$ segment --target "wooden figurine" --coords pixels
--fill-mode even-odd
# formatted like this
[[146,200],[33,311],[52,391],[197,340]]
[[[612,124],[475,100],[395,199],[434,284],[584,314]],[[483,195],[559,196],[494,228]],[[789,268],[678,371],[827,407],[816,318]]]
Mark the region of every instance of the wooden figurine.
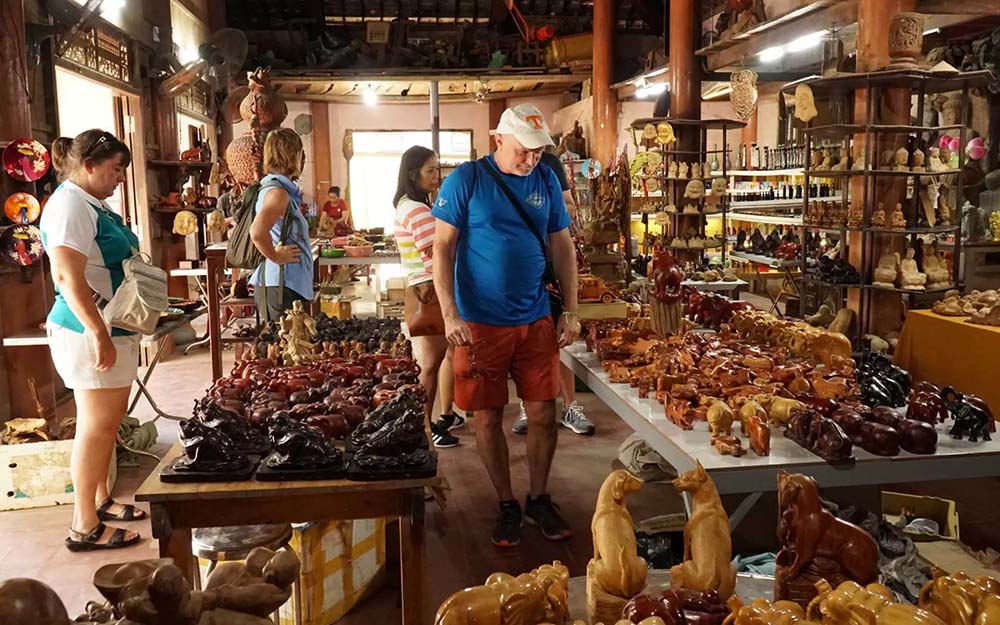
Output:
[[730,616],[724,621],[724,625],[794,625],[798,624],[807,625],[804,609],[796,603],[789,601],[777,601],[772,603],[762,598],[755,599],[748,605],[744,604],[735,594],[727,601],[731,612]]
[[702,592],[716,591],[723,602],[728,600],[735,588],[736,570],[731,562],[732,556],[731,534],[728,516],[723,507],[716,487],[698,461],[693,470],[683,473],[672,482],[678,492],[692,493],[692,511],[684,530],[684,562],[671,568],[671,582],[674,587]]
[[732,435],[732,425],[734,418],[733,412],[726,402],[715,399],[711,404],[707,412],[707,421],[713,438],[723,435]]
[[748,434],[750,447],[757,456],[768,456],[770,451],[770,441],[771,433],[765,419],[755,414],[747,417],[744,423],[744,431]]
[[892,591],[880,584],[872,583],[864,587],[852,581],[844,581],[835,590],[827,580],[819,580],[816,584],[818,595],[810,602],[806,616],[813,619],[822,619],[823,625],[853,625],[857,623],[870,623],[880,625],[946,625],[941,619],[926,611],[911,605],[895,603]]
[[484,585],[468,588],[455,593],[443,602],[438,610],[434,621],[435,625],[537,625],[544,622],[562,623],[568,619],[568,569],[557,561],[550,565],[544,565],[528,573],[515,577],[505,573],[495,573],[488,578]]
[[885,227],[886,223],[886,219],[883,202],[879,202],[876,210],[872,213],[871,222],[871,226],[880,228]]
[[889,218],[889,227],[895,229],[905,229],[907,224],[905,216],[903,212],[901,203],[897,203]]
[[940,576],[927,583],[921,591],[919,598],[920,608],[934,615],[947,625],[990,625],[1000,622],[1000,581],[986,576],[973,578],[963,572],[958,572],[948,576]]
[[805,475],[780,472],[778,476],[778,539],[781,546],[776,561],[774,598],[778,600],[791,600],[806,608],[817,594],[816,581],[825,580],[833,586],[849,580],[862,584],[869,584],[877,579],[879,552],[874,539],[862,529],[838,518],[822,506],[815,480]]
[[671,161],[668,166],[668,170],[667,179],[676,179],[678,171],[678,163],[675,161]]
[[638,491],[643,484],[640,480],[624,470],[616,470],[610,474],[600,489],[592,522],[594,556],[587,565],[587,599],[588,613],[592,622],[615,623],[621,616],[625,605],[645,588],[647,571],[646,561],[638,556],[634,525],[625,503],[628,494]]
[[910,171],[908,164],[910,155],[905,147],[900,147],[895,151],[894,155],[895,171]]
[[924,164],[925,155],[923,151],[919,149],[916,149],[913,154],[913,161],[912,172],[925,172],[926,170]]
[[680,162],[678,166],[678,170],[677,177],[679,179],[688,179],[689,166],[687,162]]
[[315,350],[312,341],[317,335],[316,322],[304,311],[301,300],[296,300],[291,310],[287,311],[280,321],[279,337],[282,339],[283,349],[282,353],[285,364],[293,364],[298,365],[313,359]]
[[739,437],[731,435],[721,435],[712,437],[712,445],[720,455],[727,455],[736,457],[740,457],[745,454],[741,439]]

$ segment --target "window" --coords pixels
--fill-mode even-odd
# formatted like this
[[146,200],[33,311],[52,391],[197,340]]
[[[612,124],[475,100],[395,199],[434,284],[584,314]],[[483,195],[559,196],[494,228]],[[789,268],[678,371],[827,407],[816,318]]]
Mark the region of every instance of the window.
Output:
[[[401,155],[411,146],[420,145],[430,148],[432,143],[430,131],[354,131],[353,136],[354,155],[350,162],[350,182],[351,214],[356,228],[384,227],[390,233],[393,227],[394,211],[392,200],[395,190]],[[440,131],[441,165],[457,165],[470,159],[472,152],[472,131]]]

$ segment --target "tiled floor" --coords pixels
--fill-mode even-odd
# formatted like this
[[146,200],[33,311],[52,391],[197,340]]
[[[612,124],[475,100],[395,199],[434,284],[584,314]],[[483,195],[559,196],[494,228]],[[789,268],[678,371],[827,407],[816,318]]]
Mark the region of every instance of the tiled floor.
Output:
[[[608,471],[618,446],[631,431],[593,395],[581,394],[579,398],[599,427],[596,437],[579,437],[562,428],[550,489],[577,533],[566,543],[549,543],[528,527],[521,548],[501,553],[488,543],[496,502],[487,477],[479,461],[469,427],[457,431],[464,444],[440,454],[440,469],[452,485],[447,511],[431,508],[427,519],[426,622],[445,596],[464,586],[481,583],[490,573],[500,570],[517,573],[556,559],[568,565],[573,576],[582,575],[592,552],[589,524],[597,491]],[[94,571],[101,564],[157,556],[156,545],[149,538],[148,522],[134,524],[146,539],[136,547],[117,552],[72,555],[62,545],[72,511],[68,506],[0,513],[0,578],[33,577],[48,583],[60,594],[72,616],[83,610],[86,601],[100,598],[89,582]],[[916,491],[958,499],[963,541],[979,548],[1000,545],[1000,509],[992,503],[1000,497],[1000,478],[960,482],[941,482],[912,486],[885,485],[886,489]],[[186,356],[176,356],[160,365],[149,385],[164,410],[179,415],[189,414],[193,402],[208,385],[210,367],[205,350]],[[736,537],[736,549],[762,550],[774,547],[773,503],[766,496]],[[651,484],[630,499],[630,507],[636,520],[682,509],[670,486]],[[393,622],[398,610],[398,593],[389,587],[364,604],[343,622],[350,623]],[[523,439],[511,436],[511,464],[516,493],[523,499],[527,481]],[[115,496],[125,502],[153,466],[151,459],[137,469],[121,469]],[[160,419],[160,451],[176,439],[176,424]],[[144,420],[153,416],[144,402],[136,415]],[[514,417],[515,405],[508,406],[508,425]]]

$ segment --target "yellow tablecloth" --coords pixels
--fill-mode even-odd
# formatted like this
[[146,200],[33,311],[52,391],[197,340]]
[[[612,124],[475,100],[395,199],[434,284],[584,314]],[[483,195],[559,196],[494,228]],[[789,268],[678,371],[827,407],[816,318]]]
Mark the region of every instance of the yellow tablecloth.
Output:
[[1000,368],[1000,328],[966,323],[963,317],[948,317],[939,315],[927,310],[909,311],[895,353],[895,363],[909,370],[914,381],[928,381],[940,386],[951,385],[961,392],[976,395],[986,401],[996,417],[1000,417],[1000,378],[997,373]]

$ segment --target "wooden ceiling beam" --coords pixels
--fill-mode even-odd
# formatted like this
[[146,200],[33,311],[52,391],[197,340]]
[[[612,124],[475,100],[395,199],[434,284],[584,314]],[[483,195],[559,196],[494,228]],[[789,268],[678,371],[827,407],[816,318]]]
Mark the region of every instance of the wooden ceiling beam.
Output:
[[790,21],[749,37],[730,47],[707,56],[706,63],[709,70],[736,69],[742,65],[751,66],[756,65],[756,55],[767,48],[785,44],[798,38],[820,30],[835,28],[842,29],[857,22],[857,0],[845,0],[845,1],[811,14],[802,19]]
[[983,15],[995,15],[998,11],[998,4],[996,0],[917,0],[916,11],[921,13],[930,14]]

